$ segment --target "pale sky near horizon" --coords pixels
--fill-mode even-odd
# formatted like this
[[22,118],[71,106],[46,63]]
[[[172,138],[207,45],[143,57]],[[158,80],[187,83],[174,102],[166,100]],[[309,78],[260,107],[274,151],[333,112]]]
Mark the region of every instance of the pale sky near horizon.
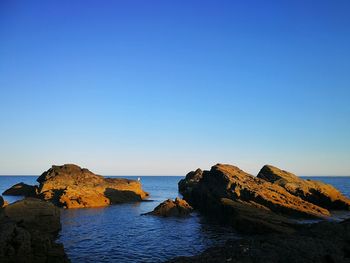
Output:
[[55,164],[75,163],[103,175],[182,175],[197,168],[208,169],[216,163],[231,163],[255,175],[264,164],[271,164],[301,175],[350,175],[350,1],[268,1],[153,1],[101,1],[93,0],[33,1],[1,0],[0,8],[0,175],[29,174],[37,175]]

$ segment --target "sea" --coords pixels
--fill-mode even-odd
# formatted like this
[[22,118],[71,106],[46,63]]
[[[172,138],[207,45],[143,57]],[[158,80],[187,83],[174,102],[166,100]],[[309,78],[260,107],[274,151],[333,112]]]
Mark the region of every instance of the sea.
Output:
[[[178,181],[185,177],[179,176],[114,176],[132,179],[140,178],[144,190],[150,193],[150,201],[116,205],[101,208],[61,209],[61,217],[62,229],[57,240],[64,244],[66,252],[73,263],[88,262],[146,262],[162,262],[178,256],[189,256],[197,254],[210,247],[224,244],[227,240],[240,238],[239,234],[232,228],[218,224],[214,219],[208,219],[196,213],[187,218],[161,218],[142,214],[153,210],[158,204],[167,199],[173,199],[179,195],[177,185]],[[323,177],[302,177],[306,179],[318,180],[332,185],[339,189],[344,195],[350,198],[350,177],[321,176]],[[0,176],[0,193],[17,183],[22,182],[29,184],[36,184],[37,176]],[[18,200],[22,197],[4,196],[5,201],[13,202]]]

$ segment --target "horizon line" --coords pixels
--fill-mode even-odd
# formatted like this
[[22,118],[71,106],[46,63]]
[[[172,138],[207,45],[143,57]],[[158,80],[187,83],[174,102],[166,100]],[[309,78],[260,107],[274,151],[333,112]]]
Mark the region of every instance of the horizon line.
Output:
[[[140,175],[135,174],[131,175],[122,174],[116,175],[106,174],[108,175],[96,174],[106,177],[111,177],[109,176],[115,177],[119,177],[123,176],[128,177],[149,177],[154,176],[154,177],[158,176],[175,177],[184,177],[187,175],[180,175],[168,174],[164,175],[160,174],[150,175],[152,174],[144,175]],[[322,174],[324,175],[296,175],[299,177],[350,177],[350,174],[346,175],[328,175]],[[0,177],[5,176],[16,176],[20,177],[21,176],[26,176],[31,177],[38,176],[38,177],[42,174],[0,174]],[[257,176],[258,175],[250,174],[253,176]]]

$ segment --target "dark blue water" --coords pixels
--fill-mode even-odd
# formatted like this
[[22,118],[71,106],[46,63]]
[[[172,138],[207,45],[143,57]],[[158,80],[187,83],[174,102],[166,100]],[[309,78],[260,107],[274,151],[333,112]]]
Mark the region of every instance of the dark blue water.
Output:
[[[189,218],[180,219],[172,218],[161,218],[150,216],[141,216],[141,214],[150,211],[161,202],[169,198],[174,198],[178,195],[177,182],[183,177],[167,176],[146,176],[140,178],[144,189],[149,192],[153,201],[134,204],[124,204],[101,208],[95,208],[62,210],[61,219],[63,228],[58,239],[64,244],[66,251],[73,263],[77,262],[161,262],[180,255],[191,255],[196,254],[211,246],[223,244],[227,239],[238,238],[237,234],[230,228],[220,226],[203,218],[196,214]],[[333,185],[343,192],[346,196],[350,197],[350,177],[310,177]],[[14,176],[8,177],[0,176],[0,193],[12,185],[21,181],[30,184],[34,184],[37,177]],[[6,196],[5,199],[12,202],[19,198]],[[133,179],[135,177],[126,177]]]

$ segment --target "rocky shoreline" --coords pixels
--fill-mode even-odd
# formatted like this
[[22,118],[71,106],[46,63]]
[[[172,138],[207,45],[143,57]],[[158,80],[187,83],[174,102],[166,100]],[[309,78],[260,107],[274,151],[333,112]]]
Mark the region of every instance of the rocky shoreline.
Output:
[[227,241],[225,245],[210,248],[198,255],[189,257],[178,257],[167,262],[170,263],[213,263],[224,262],[247,263],[257,263],[276,262],[291,263],[310,262],[314,263],[318,262],[333,263],[346,263],[350,262],[350,219],[339,223],[331,222],[324,222],[308,225],[302,225],[299,230],[291,234],[272,233],[257,235],[251,235],[238,240]]
[[[223,246],[211,248],[199,255],[190,257],[179,257],[169,261],[173,263],[190,262],[300,262],[350,262],[350,219],[340,222],[331,222],[327,220],[331,215],[333,210],[349,210],[350,200],[342,195],[339,191],[332,186],[314,180],[304,180],[291,173],[284,171],[272,166],[264,166],[256,177],[249,174],[232,165],[217,164],[208,171],[197,170],[189,173],[185,178],[179,182],[179,191],[189,204],[206,215],[218,217],[224,222],[245,235],[242,239],[229,241]],[[303,218],[320,218],[322,222],[314,224],[297,224],[295,220]]]
[[[329,221],[334,210],[349,211],[350,201],[331,185],[316,181],[303,179],[291,173],[270,165],[264,166],[256,177],[247,173],[235,166],[226,164],[217,164],[207,171],[198,169],[189,173],[178,184],[179,193],[184,197],[166,200],[145,215],[164,217],[188,217],[194,210],[205,216],[212,217],[224,224],[229,225],[242,235],[242,239],[229,241],[225,245],[211,248],[196,256],[188,257],[178,257],[168,262],[314,262],[350,262],[350,219],[339,222]],[[39,185],[16,184],[2,193],[9,195],[24,195],[25,199],[9,205],[0,197],[0,262],[69,262],[62,245],[55,242],[60,226],[59,208],[78,208],[106,206],[119,203],[144,201],[149,195],[142,188],[141,183],[135,180],[104,178],[76,165],[67,164],[60,166],[53,166],[37,179]],[[318,219],[320,223],[308,224],[299,224],[297,220]]]
[[0,262],[17,263],[52,263],[50,262],[65,263],[70,261],[64,251],[63,245],[55,242],[58,234],[61,228],[59,208],[76,208],[99,207],[107,206],[113,204],[131,202],[138,202],[146,199],[149,195],[142,188],[140,182],[133,180],[118,178],[104,178],[103,176],[97,175],[86,169],[73,164],[67,164],[60,166],[54,166],[45,172],[37,179],[38,185],[29,185],[22,183],[16,184],[3,192],[3,195],[25,196],[25,199],[8,205],[0,195]]

